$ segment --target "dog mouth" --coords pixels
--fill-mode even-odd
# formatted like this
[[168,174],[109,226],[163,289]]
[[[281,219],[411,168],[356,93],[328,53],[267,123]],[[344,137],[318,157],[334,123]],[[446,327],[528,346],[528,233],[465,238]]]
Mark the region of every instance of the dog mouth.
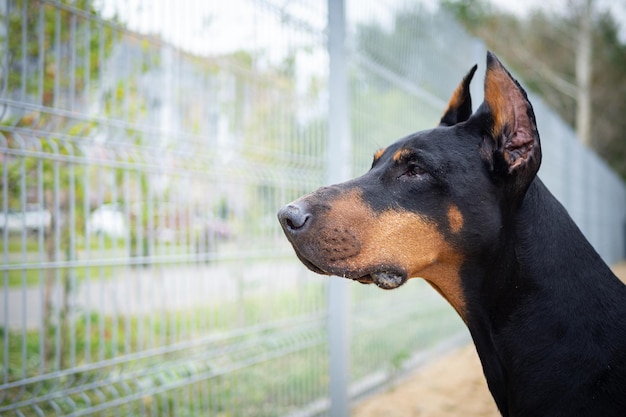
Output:
[[323,275],[333,275],[352,280],[364,284],[374,284],[382,289],[389,290],[397,288],[404,284],[408,279],[407,274],[390,267],[385,267],[371,268],[367,271],[352,271],[341,268],[331,267],[322,268],[297,253],[301,261],[307,268],[316,273]]
[[352,277],[347,274],[343,275],[343,277],[365,284],[374,284],[378,287],[385,290],[389,290],[397,288],[404,284],[407,280],[406,274],[397,273],[384,270],[370,273],[365,275]]

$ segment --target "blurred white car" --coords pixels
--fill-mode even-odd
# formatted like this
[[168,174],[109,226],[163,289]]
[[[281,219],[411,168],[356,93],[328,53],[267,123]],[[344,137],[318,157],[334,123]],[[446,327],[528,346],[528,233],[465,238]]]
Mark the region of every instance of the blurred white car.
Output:
[[111,204],[104,204],[93,211],[89,217],[88,224],[88,229],[91,234],[103,234],[111,237],[118,238],[126,236],[128,228],[125,216],[120,205],[115,203]]
[[0,216],[0,231],[5,229],[9,232],[20,232],[23,230],[30,232],[36,232],[47,229],[51,226],[52,215],[49,211],[38,204],[27,204],[23,210],[12,210],[10,209],[6,212],[2,212],[2,216]]

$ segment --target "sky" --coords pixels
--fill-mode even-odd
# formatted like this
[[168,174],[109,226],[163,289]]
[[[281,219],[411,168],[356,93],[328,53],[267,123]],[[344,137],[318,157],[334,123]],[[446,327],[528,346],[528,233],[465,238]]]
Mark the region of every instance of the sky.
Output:
[[[289,42],[291,35],[286,33],[276,33],[275,28],[280,26],[275,19],[283,6],[291,15],[303,21],[309,21],[314,31],[323,31],[326,23],[324,12],[326,0],[311,1],[301,0],[231,0],[224,1],[204,0],[95,0],[99,2],[106,17],[117,11],[132,29],[144,33],[161,33],[169,41],[193,53],[202,54],[213,54],[228,53],[246,46],[270,45],[281,48]],[[433,7],[439,0],[345,0],[350,18],[359,21],[377,20],[381,23],[393,21],[393,10],[407,4],[420,3]],[[561,13],[567,6],[568,0],[491,0],[496,6],[521,16],[526,16],[532,9],[541,8],[550,12]],[[626,1],[606,0],[595,0],[598,9],[610,8],[612,13],[621,24],[621,40],[626,43]],[[256,10],[264,10],[269,13],[253,13],[251,3]]]

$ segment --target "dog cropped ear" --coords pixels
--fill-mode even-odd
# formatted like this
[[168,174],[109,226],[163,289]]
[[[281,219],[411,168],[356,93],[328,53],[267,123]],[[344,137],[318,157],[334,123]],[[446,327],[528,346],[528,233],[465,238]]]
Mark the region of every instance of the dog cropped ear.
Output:
[[440,121],[440,126],[451,126],[469,119],[472,113],[472,105],[470,91],[470,84],[478,65],[474,65],[470,71],[466,75],[458,86],[454,92]]
[[517,185],[525,190],[537,173],[541,160],[540,141],[533,109],[525,91],[511,75],[494,54],[489,52],[487,56],[487,67],[485,81],[485,97],[483,105],[488,113],[486,132],[493,142],[487,145],[493,150],[489,157],[494,159],[489,162],[495,170],[514,177]]

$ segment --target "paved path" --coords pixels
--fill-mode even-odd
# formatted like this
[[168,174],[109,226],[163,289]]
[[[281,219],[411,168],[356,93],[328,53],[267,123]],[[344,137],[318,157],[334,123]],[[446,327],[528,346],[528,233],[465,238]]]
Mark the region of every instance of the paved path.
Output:
[[[105,278],[101,280],[96,277],[80,282],[70,301],[73,313],[88,315],[92,313],[128,315],[150,314],[160,311],[171,310],[231,301],[243,295],[259,294],[294,287],[305,272],[297,262],[279,263],[267,261],[246,264],[228,263],[212,265],[191,265],[167,266],[151,268],[133,268],[125,266],[116,267],[114,271],[116,278]],[[0,292],[0,326],[15,329],[37,329],[43,321],[43,311],[44,291],[42,287],[10,288],[8,293]],[[55,306],[61,306],[62,294],[60,286],[53,288],[53,298]]]

